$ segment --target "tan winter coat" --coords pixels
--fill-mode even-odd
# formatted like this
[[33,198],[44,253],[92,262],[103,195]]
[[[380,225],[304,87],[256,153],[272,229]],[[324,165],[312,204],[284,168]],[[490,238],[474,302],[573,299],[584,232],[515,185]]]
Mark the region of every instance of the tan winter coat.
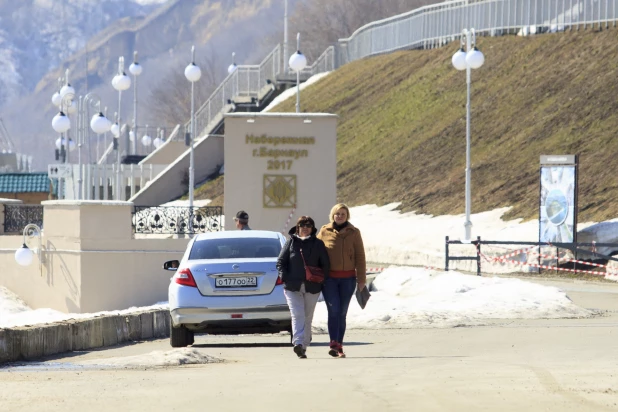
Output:
[[364,248],[360,230],[356,228],[350,223],[339,232],[333,228],[332,222],[320,228],[317,238],[321,239],[324,243],[328,252],[331,270],[341,271],[356,270],[356,277],[358,282],[366,282],[366,264]]

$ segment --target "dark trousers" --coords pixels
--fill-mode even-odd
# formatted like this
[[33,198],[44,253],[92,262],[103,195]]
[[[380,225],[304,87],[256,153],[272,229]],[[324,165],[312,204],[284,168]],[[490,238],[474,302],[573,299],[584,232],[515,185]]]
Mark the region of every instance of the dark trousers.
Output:
[[328,315],[328,328],[331,341],[342,343],[346,328],[346,318],[351,299],[354,293],[356,286],[356,278],[329,278],[325,280],[322,292],[327,305]]

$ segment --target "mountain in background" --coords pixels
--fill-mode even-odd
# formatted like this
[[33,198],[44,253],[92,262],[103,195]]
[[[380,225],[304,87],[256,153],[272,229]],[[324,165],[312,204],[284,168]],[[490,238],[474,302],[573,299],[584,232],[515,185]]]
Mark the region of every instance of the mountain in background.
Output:
[[22,95],[32,91],[40,79],[51,70],[58,67],[63,60],[83,48],[91,37],[119,19],[125,17],[132,19],[142,19],[167,0],[146,1],[142,0],[106,0],[95,2],[87,0],[0,0],[0,105],[11,104]]
[[[139,51],[139,61],[144,69],[139,79],[139,124],[160,125],[147,109],[158,102],[148,101],[149,91],[170,82],[170,76],[181,75],[191,58],[191,45],[195,44],[198,58],[207,56],[220,69],[219,78],[223,78],[231,61],[231,53],[236,52],[236,63],[257,64],[276,44],[265,44],[283,24],[283,0],[277,0],[62,0],[28,0],[24,1],[0,0],[0,98],[3,104],[0,115],[20,152],[33,155],[35,170],[45,170],[48,163],[54,162],[54,143],[58,136],[51,127],[51,119],[58,111],[51,103],[51,97],[58,87],[57,79],[70,68],[70,80],[78,96],[93,92],[100,96],[110,118],[118,106],[118,95],[111,85],[111,80],[117,71],[119,56],[124,56],[126,68],[133,61],[133,51]],[[123,92],[122,119],[132,119],[133,91]],[[296,1],[290,1],[291,9]]]

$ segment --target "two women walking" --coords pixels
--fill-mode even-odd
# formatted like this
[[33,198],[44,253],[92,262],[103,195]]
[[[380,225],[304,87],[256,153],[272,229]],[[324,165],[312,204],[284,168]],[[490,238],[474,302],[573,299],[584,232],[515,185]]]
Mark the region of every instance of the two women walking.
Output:
[[[330,337],[329,354],[334,357],[345,357],[343,346],[348,308],[356,287],[361,290],[365,287],[366,277],[366,266],[364,248],[360,231],[349,222],[349,208],[344,204],[336,204],[330,212],[330,223],[322,227],[318,234],[312,217],[302,216],[289,232],[290,238],[283,247],[277,262],[277,268],[284,284],[284,292],[292,316],[292,341],[295,353],[301,358],[306,358],[306,351],[311,341],[311,323],[320,292],[324,295],[328,313],[328,328]],[[324,272],[324,281],[320,283],[307,281],[305,267],[320,267]]]

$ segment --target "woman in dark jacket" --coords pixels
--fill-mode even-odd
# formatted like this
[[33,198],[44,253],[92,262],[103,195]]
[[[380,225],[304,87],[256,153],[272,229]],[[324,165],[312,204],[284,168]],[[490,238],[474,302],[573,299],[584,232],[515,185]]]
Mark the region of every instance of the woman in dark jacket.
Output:
[[294,346],[294,351],[299,358],[306,358],[306,350],[311,341],[311,325],[316,304],[322,288],[322,283],[311,282],[306,280],[305,264],[311,266],[322,267],[326,279],[329,275],[329,257],[323,242],[315,236],[317,231],[313,219],[308,216],[301,216],[298,220],[296,226],[289,231],[290,237],[282,249],[277,262],[277,268],[284,285],[284,293],[291,313],[292,323],[292,342]]

